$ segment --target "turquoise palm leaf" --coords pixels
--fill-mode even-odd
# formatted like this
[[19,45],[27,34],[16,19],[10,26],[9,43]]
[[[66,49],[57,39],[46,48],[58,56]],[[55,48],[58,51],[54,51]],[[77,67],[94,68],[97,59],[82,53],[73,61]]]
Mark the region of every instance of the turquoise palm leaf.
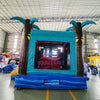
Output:
[[77,25],[76,21],[72,20],[71,22],[70,20],[70,24],[74,25],[72,26],[75,27],[76,29]]
[[34,22],[38,22],[39,21],[35,18],[32,18],[29,23],[30,24],[32,25]]
[[93,21],[86,21],[82,23],[81,26],[82,27],[83,27],[90,24],[95,24],[95,25],[97,24]]
[[25,19],[24,19],[21,17],[16,16],[9,19],[12,20],[17,20],[23,23],[24,25],[25,23]]
[[21,31],[22,33],[24,30],[24,26]]
[[40,29],[37,25],[33,25],[33,28],[40,30]]
[[[36,29],[40,30],[40,29],[37,25],[33,25],[33,28]],[[24,29],[24,26],[21,31],[22,33]]]
[[73,31],[73,29],[74,28],[70,27],[65,30],[67,31]]

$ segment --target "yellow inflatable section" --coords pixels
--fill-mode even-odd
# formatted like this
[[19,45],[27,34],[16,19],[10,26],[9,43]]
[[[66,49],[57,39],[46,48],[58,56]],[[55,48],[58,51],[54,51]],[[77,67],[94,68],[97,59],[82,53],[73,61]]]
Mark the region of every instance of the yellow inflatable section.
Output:
[[18,69],[13,71],[9,74],[12,76],[19,74],[18,73]]
[[90,56],[92,57],[88,57],[88,58],[90,65],[92,65],[96,66],[96,62],[97,63],[99,64],[99,68],[100,66],[100,56]]

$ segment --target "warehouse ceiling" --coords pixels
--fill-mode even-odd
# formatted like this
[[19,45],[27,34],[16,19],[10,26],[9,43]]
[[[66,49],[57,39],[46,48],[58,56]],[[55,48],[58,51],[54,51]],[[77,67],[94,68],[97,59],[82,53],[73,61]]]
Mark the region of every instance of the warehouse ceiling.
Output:
[[14,33],[17,32],[21,33],[22,27],[23,29],[23,25],[21,22],[14,20],[8,20],[12,17],[17,16],[21,17],[25,19],[37,18],[39,20],[35,24],[39,26],[41,30],[50,30],[61,31],[65,31],[68,27],[72,26],[72,25],[68,23],[72,20],[74,20],[78,22],[83,22],[87,20],[91,20],[96,22],[97,25],[88,25],[83,28],[83,32],[85,30],[90,32],[99,33],[100,33],[100,0],[0,0],[0,28],[8,32]]

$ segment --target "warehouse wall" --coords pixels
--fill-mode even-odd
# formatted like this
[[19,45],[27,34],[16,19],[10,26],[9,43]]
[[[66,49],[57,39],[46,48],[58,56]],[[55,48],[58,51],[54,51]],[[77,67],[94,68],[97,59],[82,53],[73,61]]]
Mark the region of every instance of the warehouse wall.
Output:
[[[98,39],[98,43],[99,55],[100,57],[100,34],[96,33],[97,34],[93,33],[86,32],[87,42],[87,55],[89,56],[97,54],[95,53],[95,49],[96,51],[94,39]],[[83,36],[83,52],[82,50],[83,57],[85,54],[85,45],[84,40],[85,42],[84,33]]]
[[20,52],[21,46],[21,41],[22,37],[20,32],[18,35],[17,47],[16,51],[19,52]]
[[[14,44],[15,33],[8,33],[8,36],[7,39],[8,37],[7,42],[6,52],[13,52],[13,48]],[[18,34],[17,47],[16,52],[20,52],[21,44],[21,33],[18,33]]]
[[95,53],[95,48],[94,44],[95,46],[94,41],[94,34],[91,34],[87,33],[87,45],[88,43],[87,47],[87,51],[88,55],[94,55]]
[[7,42],[6,52],[13,52],[13,48],[14,38],[14,34],[12,33],[6,33],[8,34],[7,39],[8,37]]
[[99,57],[100,55],[100,34],[97,34],[98,43],[99,53]]
[[1,29],[0,30],[0,52],[3,52],[5,39],[6,32]]

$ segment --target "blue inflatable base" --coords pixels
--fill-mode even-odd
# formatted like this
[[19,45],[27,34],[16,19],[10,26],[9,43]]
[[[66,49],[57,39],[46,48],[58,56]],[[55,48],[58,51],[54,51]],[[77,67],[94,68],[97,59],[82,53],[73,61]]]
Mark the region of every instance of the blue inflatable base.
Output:
[[12,81],[14,78],[15,80],[14,88],[20,89],[21,88],[30,88],[45,89],[87,89],[87,85],[86,81],[90,79],[87,77],[78,77],[67,75],[62,75],[46,74],[32,74],[30,75],[17,75],[12,77]]
[[20,78],[22,76],[18,74],[16,75],[11,76],[11,80],[15,80],[15,78]]

